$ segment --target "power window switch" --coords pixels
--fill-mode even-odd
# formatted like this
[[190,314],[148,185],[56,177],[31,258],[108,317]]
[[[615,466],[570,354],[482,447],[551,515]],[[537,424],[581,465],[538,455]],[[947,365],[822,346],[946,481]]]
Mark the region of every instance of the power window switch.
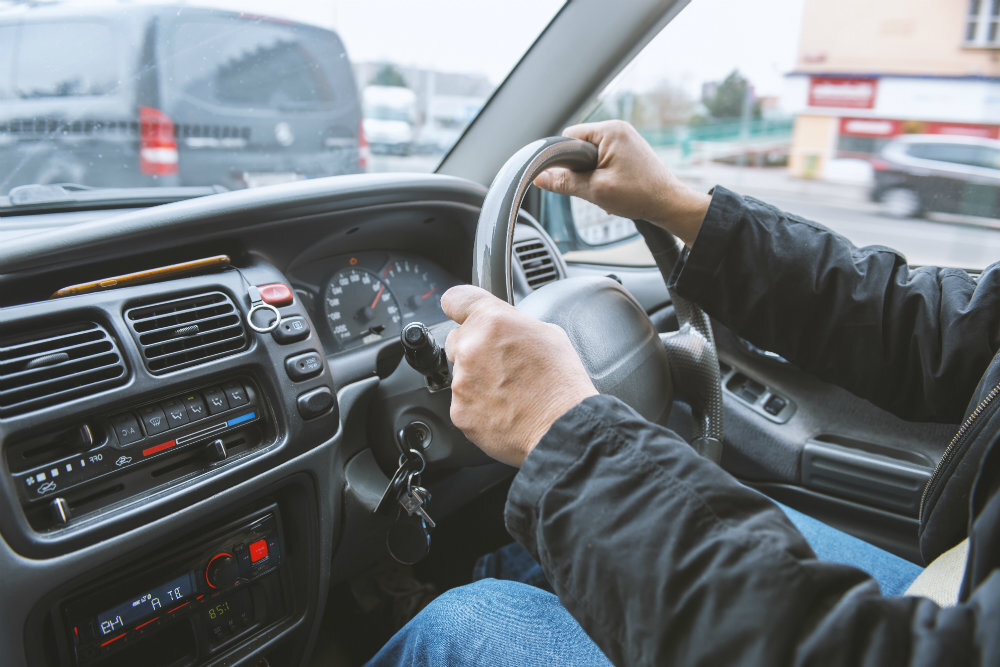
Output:
[[773,416],[777,416],[787,405],[787,401],[783,398],[773,394],[766,402],[763,407],[764,411]]

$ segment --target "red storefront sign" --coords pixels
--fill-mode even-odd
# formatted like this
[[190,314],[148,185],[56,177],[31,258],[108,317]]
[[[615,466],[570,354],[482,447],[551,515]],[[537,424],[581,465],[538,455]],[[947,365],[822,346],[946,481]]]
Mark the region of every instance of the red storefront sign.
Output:
[[852,78],[810,77],[809,95],[808,106],[819,107],[868,109],[874,108],[877,90],[877,79],[869,78]]
[[872,118],[841,118],[839,122],[839,132],[841,136],[868,137],[892,137],[902,134],[927,134],[969,136],[995,139],[1000,138],[1000,126],[975,124]]
[[840,118],[840,134],[846,136],[871,137],[891,137],[902,133],[902,122],[897,120],[868,118]]
[[924,125],[924,133],[931,134],[948,135],[967,136],[996,139],[1000,137],[1000,126],[954,123],[926,122]]

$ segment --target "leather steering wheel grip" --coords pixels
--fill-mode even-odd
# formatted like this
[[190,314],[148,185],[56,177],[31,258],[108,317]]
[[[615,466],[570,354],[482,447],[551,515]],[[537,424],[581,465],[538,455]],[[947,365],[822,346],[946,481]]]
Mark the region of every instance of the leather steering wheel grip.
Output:
[[577,139],[558,136],[538,140],[525,146],[514,154],[501,168],[491,184],[480,214],[474,244],[473,263],[473,283],[513,305],[513,293],[511,261],[513,236],[518,213],[525,194],[536,176],[549,167],[557,166],[566,167],[576,171],[589,171],[597,168],[598,152],[596,145]]
[[[671,291],[682,330],[664,337],[658,335],[644,310],[624,288],[608,278],[574,278],[546,284],[520,301],[519,309],[541,320],[560,325],[567,333],[597,389],[622,399],[649,420],[664,422],[673,399],[674,386],[682,390],[696,417],[695,450],[717,462],[721,456],[722,420],[720,374],[710,321],[702,311]],[[509,303],[513,303],[512,268],[512,239],[520,205],[534,178],[546,168],[560,166],[579,171],[595,170],[597,163],[597,146],[581,140],[564,137],[551,137],[530,143],[508,159],[491,184],[483,204],[475,236],[473,260],[473,283]],[[672,268],[680,255],[676,239],[665,230],[637,222],[662,272],[667,264]],[[669,280],[669,269],[663,279]]]

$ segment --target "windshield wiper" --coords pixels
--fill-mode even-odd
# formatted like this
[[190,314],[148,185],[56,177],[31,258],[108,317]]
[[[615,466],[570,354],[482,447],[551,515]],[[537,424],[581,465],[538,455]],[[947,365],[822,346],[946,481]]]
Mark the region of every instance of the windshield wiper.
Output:
[[0,215],[20,214],[30,212],[79,210],[151,206],[229,191],[222,185],[203,186],[120,188],[98,188],[72,183],[18,186],[12,189],[7,196],[0,197]]

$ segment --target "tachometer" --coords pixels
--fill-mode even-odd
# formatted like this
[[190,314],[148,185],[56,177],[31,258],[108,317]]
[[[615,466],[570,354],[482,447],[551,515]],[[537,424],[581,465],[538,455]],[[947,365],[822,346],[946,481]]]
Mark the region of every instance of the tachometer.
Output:
[[[405,259],[391,261],[382,274],[384,279],[391,287],[401,307],[403,316],[408,320],[415,319],[424,319],[435,322],[445,318],[440,308],[440,297],[442,285],[436,272],[431,268],[425,268],[422,263]],[[449,286],[444,284],[445,289]]]
[[329,281],[324,293],[324,308],[328,324],[334,340],[344,349],[397,336],[400,331],[400,309],[395,297],[384,281],[376,274],[366,269],[354,267],[338,271]]

